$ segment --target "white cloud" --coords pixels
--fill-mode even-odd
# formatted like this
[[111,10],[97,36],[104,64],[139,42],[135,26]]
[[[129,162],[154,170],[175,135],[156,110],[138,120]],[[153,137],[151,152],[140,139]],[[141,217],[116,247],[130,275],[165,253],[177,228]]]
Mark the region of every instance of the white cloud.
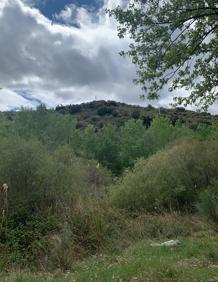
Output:
[[[1,35],[0,40],[0,85],[5,88],[29,91],[32,95],[53,106],[60,103],[74,103],[93,100],[96,96],[99,99],[111,99],[124,100],[128,102],[128,97],[124,98],[126,92],[130,98],[129,89],[132,89],[132,97],[137,100],[139,95],[133,96],[138,90],[132,83],[132,79],[135,74],[134,68],[130,62],[121,58],[118,54],[119,51],[127,46],[127,41],[122,41],[117,38],[115,26],[111,25],[103,14],[103,10],[99,12],[98,17],[84,8],[77,8],[71,5],[69,8],[76,9],[76,21],[82,27],[79,29],[73,26],[67,26],[53,23],[42,15],[39,11],[26,5],[19,0],[2,0],[0,8],[0,31]],[[73,12],[66,7],[64,11],[61,15],[66,18],[72,16]],[[18,22],[16,29],[14,27]]]
[[34,103],[31,102],[25,99],[14,91],[13,91],[9,89],[3,89],[1,90],[0,91],[0,110],[5,111],[13,109],[20,108],[21,106],[28,107],[32,107]]
[[[129,43],[128,39],[120,40],[117,36],[116,23],[104,13],[105,8],[111,8],[118,4],[125,4],[127,0],[105,0],[104,6],[97,14],[83,7],[72,5],[65,7],[61,13],[55,16],[69,25],[53,23],[38,11],[20,0],[0,0],[0,86],[8,90],[0,91],[0,110],[21,105],[27,106],[36,104],[21,97],[15,91],[25,90],[32,98],[39,99],[50,107],[59,104],[77,103],[99,99],[114,100],[138,104],[146,103],[139,100],[140,89],[133,84],[132,80],[135,76],[135,68],[130,61],[119,56],[119,51],[126,48]],[[167,95],[159,103],[168,104],[169,96]],[[76,24],[79,28],[68,24]]]
[[79,7],[74,4],[73,4],[66,6],[59,14],[55,14],[54,17],[54,19],[62,21],[67,24],[77,24],[78,19],[77,19],[79,11]]

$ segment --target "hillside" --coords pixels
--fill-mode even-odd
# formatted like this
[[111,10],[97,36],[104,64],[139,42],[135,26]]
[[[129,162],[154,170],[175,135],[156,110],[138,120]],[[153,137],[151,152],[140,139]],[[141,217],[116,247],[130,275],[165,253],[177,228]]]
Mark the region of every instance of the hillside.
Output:
[[110,123],[119,126],[123,124],[130,119],[142,119],[145,126],[149,127],[152,120],[155,116],[168,117],[174,125],[178,121],[191,128],[195,129],[199,123],[210,125],[214,123],[218,123],[218,115],[211,115],[211,113],[190,111],[185,109],[181,107],[169,109],[163,108],[155,108],[150,105],[146,107],[131,105],[126,104],[113,101],[106,101],[102,100],[100,101],[94,101],[87,103],[77,104],[64,106],[60,105],[56,107],[56,111],[63,114],[68,114],[72,115],[78,120],[77,127],[80,128],[86,127],[87,124],[92,124],[98,127],[102,127]]
[[[218,262],[217,251],[218,200],[218,123],[211,126],[197,126],[194,130],[179,122],[172,125],[171,119],[162,116],[164,109],[160,110],[159,116],[155,116],[156,109],[150,108],[155,117],[146,127],[140,117],[147,109],[113,102],[95,102],[81,105],[75,114],[69,114],[69,110],[79,106],[71,106],[48,110],[44,105],[38,106],[36,110],[22,109],[17,112],[9,112],[0,114],[0,180],[0,224],[0,281],[94,281],[98,282],[127,281],[182,281],[215,281]],[[194,122],[205,120],[207,124],[215,123],[217,117],[177,109],[178,113],[175,117],[184,116],[192,117]],[[176,248],[151,249],[150,243],[161,243],[169,240],[178,240],[182,243]],[[90,123],[92,115],[99,115],[99,121],[93,126],[78,127],[78,118],[85,126]],[[116,109],[119,115],[114,117],[112,113]],[[173,110],[165,110],[165,114],[173,113]],[[122,118],[128,120],[120,126]],[[100,127],[100,119],[106,126]],[[114,107],[113,111],[105,113],[109,109]],[[100,105],[97,110],[96,103]],[[136,109],[140,111],[138,115]]]

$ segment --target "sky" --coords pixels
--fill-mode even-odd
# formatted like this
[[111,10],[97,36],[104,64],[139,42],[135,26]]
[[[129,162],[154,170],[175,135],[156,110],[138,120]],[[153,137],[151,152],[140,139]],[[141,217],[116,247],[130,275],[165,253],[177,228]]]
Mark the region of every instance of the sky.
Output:
[[[105,14],[105,9],[114,7],[119,4],[125,6],[125,0],[0,0],[0,88],[0,110],[6,110],[17,109],[22,106],[27,107],[35,107],[41,103],[46,104],[48,108],[58,105],[74,104],[96,100],[113,100],[145,106],[149,104],[156,106],[169,107],[173,95],[168,93],[165,88],[160,99],[153,102],[140,99],[141,90],[132,82],[136,75],[136,70],[129,58],[120,57],[119,52],[127,49],[130,42],[130,38],[119,39],[117,35],[116,22]],[[218,113],[218,108],[215,104],[210,110],[214,113]],[[176,95],[185,95],[180,90]]]

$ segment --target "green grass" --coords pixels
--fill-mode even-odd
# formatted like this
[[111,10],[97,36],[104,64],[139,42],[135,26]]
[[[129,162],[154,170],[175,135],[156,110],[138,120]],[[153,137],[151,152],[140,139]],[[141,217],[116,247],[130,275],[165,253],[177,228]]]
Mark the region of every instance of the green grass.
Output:
[[92,281],[103,282],[118,281],[116,282],[127,281],[182,281],[186,282],[191,281],[218,281],[218,236],[203,238],[193,238],[181,240],[181,245],[175,248],[168,248],[164,247],[158,248],[151,248],[148,241],[142,241],[130,247],[118,256],[101,256],[91,257],[75,265],[73,272],[51,278],[44,278],[26,274],[15,274],[0,281],[23,282],[40,282],[44,281],[59,282],[64,281],[69,282],[73,281],[84,282]]

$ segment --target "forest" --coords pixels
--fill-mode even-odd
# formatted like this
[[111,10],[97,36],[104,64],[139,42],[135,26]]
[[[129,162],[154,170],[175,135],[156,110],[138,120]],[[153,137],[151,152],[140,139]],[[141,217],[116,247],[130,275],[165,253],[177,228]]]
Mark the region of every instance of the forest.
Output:
[[[188,281],[192,271],[193,281],[201,281],[199,277],[206,277],[204,281],[216,281],[211,279],[215,277],[216,267],[210,267],[218,264],[217,234],[218,218],[218,124],[215,116],[207,115],[208,122],[195,122],[195,126],[189,126],[178,118],[173,120],[168,116],[164,116],[158,111],[147,124],[139,116],[125,115],[124,122],[111,122],[101,126],[90,116],[86,112],[86,125],[79,127],[77,118],[71,113],[60,111],[60,106],[53,110],[41,105],[35,110],[23,108],[17,112],[2,112],[0,118],[0,151],[1,206],[0,249],[1,281],[91,281],[90,276],[95,281],[151,281],[140,278],[142,274],[146,277],[145,272],[155,281]],[[181,275],[179,280],[173,280],[181,269],[178,261],[175,267],[168,258],[169,250],[164,250],[154,253],[140,242],[156,242],[178,238],[183,244],[172,259],[184,261],[188,259],[190,264],[184,266],[185,270]],[[142,250],[150,252],[150,256],[156,259],[149,264],[140,256],[141,262],[134,266],[134,252],[140,255]],[[181,110],[174,109],[174,118],[180,115]],[[195,113],[198,118],[204,120],[205,114]],[[166,262],[157,266],[158,259]],[[134,106],[128,106],[132,111],[136,113]],[[13,275],[13,270],[21,273]],[[123,251],[130,248],[126,255]],[[193,266],[196,260],[197,266]]]

